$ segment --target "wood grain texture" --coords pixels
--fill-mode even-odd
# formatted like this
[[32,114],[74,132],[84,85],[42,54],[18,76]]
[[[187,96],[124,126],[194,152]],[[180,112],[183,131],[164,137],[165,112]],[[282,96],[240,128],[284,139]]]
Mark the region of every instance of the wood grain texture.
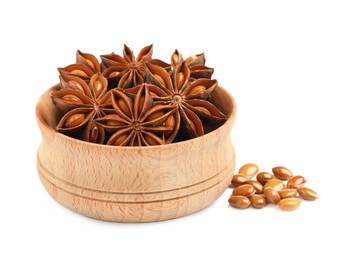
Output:
[[42,133],[42,141],[37,154],[37,166],[40,178],[48,193],[57,201],[69,209],[89,217],[104,220],[122,222],[148,222],[165,220],[180,217],[197,211],[204,208],[213,202],[223,193],[230,183],[235,168],[235,154],[230,135],[236,114],[236,105],[229,93],[219,86],[213,94],[213,99],[218,99],[222,101],[219,107],[228,117],[227,121],[219,128],[201,137],[186,141],[168,145],[145,147],[118,147],[94,144],[76,140],[56,132],[54,128],[58,119],[58,112],[51,102],[50,93],[59,86],[55,86],[44,93],[38,101],[36,109],[37,121]]

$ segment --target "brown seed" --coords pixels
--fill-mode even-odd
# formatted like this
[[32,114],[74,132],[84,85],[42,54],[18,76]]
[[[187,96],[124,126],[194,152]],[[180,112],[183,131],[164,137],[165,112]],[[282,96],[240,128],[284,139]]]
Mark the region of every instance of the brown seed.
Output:
[[172,55],[172,60],[174,64],[177,64],[179,61],[179,55],[177,55],[176,53]]
[[106,123],[107,126],[121,126],[126,125],[124,123],[119,121],[113,120],[107,120]]
[[98,125],[93,122],[92,122],[90,126],[89,135],[89,141],[93,143],[96,143],[98,140],[100,136],[100,129]]
[[267,205],[267,201],[266,200],[263,196],[258,194],[253,194],[255,195],[252,195],[250,199],[252,207],[259,209],[265,207]]
[[264,184],[264,189],[268,187],[270,187],[276,190],[277,191],[279,191],[285,188],[285,184],[280,180],[276,179],[272,179],[268,181],[267,181],[265,185]]
[[231,184],[235,187],[237,187],[245,183],[248,179],[246,177],[239,174],[235,174],[237,175],[234,175],[231,181]]
[[166,120],[164,124],[165,126],[173,129],[175,125],[175,119],[173,115],[170,115]]
[[166,114],[162,111],[156,111],[156,112],[151,114],[151,115],[147,117],[146,121],[148,122],[149,121],[155,120],[165,115]]
[[193,108],[195,108],[202,112],[206,114],[211,115],[211,113],[207,108],[200,106],[196,106]]
[[250,163],[243,165],[239,170],[238,172],[239,174],[244,176],[250,179],[250,178],[254,177],[257,173],[259,169],[259,168],[256,164]]
[[297,190],[299,194],[303,199],[308,200],[314,200],[318,199],[318,197],[317,193],[313,190],[309,188],[305,187],[300,187],[302,188],[298,188]]
[[182,87],[184,83],[184,76],[183,72],[178,72],[180,73],[177,73],[176,77],[176,81],[177,91],[179,91]]
[[303,177],[299,175],[295,176],[294,176],[288,180],[287,184],[287,188],[292,189],[297,189],[305,185],[306,181],[307,180]]
[[109,77],[112,78],[113,77],[117,77],[120,73],[121,72],[115,71],[111,73],[110,73]]
[[143,137],[150,146],[154,145],[158,145],[161,144],[157,142],[159,141],[157,140],[151,136],[149,135],[143,135]]
[[138,112],[141,113],[140,111],[142,110],[144,105],[145,99],[144,95],[143,97],[142,95],[139,99],[138,104]]
[[71,94],[66,94],[68,95],[63,96],[61,99],[67,102],[75,104],[83,104],[82,100],[76,96]]
[[270,179],[274,179],[274,175],[270,173],[266,172],[262,172],[258,173],[256,177],[257,181],[258,181],[263,185],[265,185],[267,181],[272,180]]
[[285,198],[287,199],[283,199],[278,203],[278,207],[282,209],[282,210],[286,210],[288,211],[297,209],[300,205],[302,201],[301,200],[300,198]]
[[104,89],[103,85],[102,85],[101,81],[97,80],[95,82],[94,80],[93,87],[94,93],[96,98],[98,98]]
[[85,91],[82,86],[79,82],[73,81],[72,80],[68,82],[68,85],[70,88],[78,90],[85,94]]
[[292,198],[296,197],[297,193],[297,190],[295,189],[283,189],[279,191],[278,191],[280,195],[281,199]]
[[201,85],[197,85],[199,86],[196,86],[189,91],[188,94],[189,95],[193,95],[198,93],[202,93],[202,92],[206,91],[206,87]]
[[92,61],[88,59],[86,59],[86,61],[91,68],[95,69],[95,67]]
[[293,176],[292,172],[288,169],[284,167],[280,166],[278,166],[273,168],[272,167],[272,171],[276,178],[277,177],[279,179],[283,180],[287,180]]
[[247,197],[238,195],[231,195],[228,201],[231,206],[235,208],[244,209],[249,207],[251,203],[249,199]]
[[[250,180],[245,177],[243,176],[245,178],[246,178],[246,179],[245,183],[248,184],[252,185],[255,189],[257,194],[263,193],[263,185],[259,182],[255,180]],[[241,174],[240,176],[242,176]]]
[[72,74],[74,74],[80,76],[88,77],[88,76],[84,71],[77,69],[76,70],[72,70],[71,73]]
[[113,145],[117,146],[120,145],[127,139],[128,135],[129,134],[126,133],[122,134],[115,139],[112,144]]
[[65,123],[65,127],[70,128],[75,127],[83,123],[84,119],[85,119],[85,115],[83,114],[74,114],[70,116],[66,119]]
[[164,85],[162,86],[166,87],[165,81],[164,81],[163,77],[159,76],[161,75],[155,74],[154,75],[155,79],[157,79],[161,85]]
[[233,191],[232,195],[239,195],[247,197],[253,196],[251,195],[255,194],[255,189],[252,185],[248,184],[244,184],[242,185],[237,187],[233,189]]
[[265,189],[264,190],[264,195],[268,203],[275,204],[277,204],[280,200],[281,199],[279,193],[274,189],[270,187],[269,187]]
[[118,107],[129,117],[131,118],[131,112],[125,101],[122,99],[118,99],[117,102]]
[[173,130],[175,126],[175,119],[173,115],[170,115],[166,120],[164,124],[164,126],[171,128],[172,130],[165,131],[165,136],[168,137],[171,133]]

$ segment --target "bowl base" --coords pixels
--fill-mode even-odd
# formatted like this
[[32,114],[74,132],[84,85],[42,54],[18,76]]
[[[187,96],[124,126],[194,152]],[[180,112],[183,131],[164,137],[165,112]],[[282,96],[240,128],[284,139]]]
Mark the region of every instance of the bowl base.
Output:
[[184,216],[200,210],[212,204],[226,189],[230,184],[233,174],[235,166],[235,157],[225,169],[207,180],[185,187],[179,189],[156,192],[142,193],[125,193],[101,191],[78,186],[58,178],[45,167],[37,156],[37,166],[40,179],[43,185],[52,198],[64,206],[78,213],[95,219],[116,222],[152,222],[172,219]]

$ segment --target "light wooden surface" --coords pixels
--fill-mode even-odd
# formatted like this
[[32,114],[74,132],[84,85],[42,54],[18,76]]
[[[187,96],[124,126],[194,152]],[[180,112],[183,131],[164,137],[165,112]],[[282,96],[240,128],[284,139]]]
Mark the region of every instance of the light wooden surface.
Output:
[[227,188],[233,175],[235,164],[235,155],[230,134],[236,115],[236,108],[234,100],[223,88],[219,88],[213,93],[213,97],[222,101],[220,108],[228,117],[226,123],[215,131],[198,138],[183,142],[167,145],[147,147],[118,147],[93,144],[76,140],[58,133],[53,129],[57,119],[57,112],[50,99],[50,94],[57,85],[43,94],[37,104],[36,112],[38,123],[42,133],[42,141],[37,154],[37,166],[40,178],[45,188],[52,197],[67,208],[89,217],[104,220],[122,222],[146,222],[166,220],[183,216],[197,211],[206,207],[216,200]]

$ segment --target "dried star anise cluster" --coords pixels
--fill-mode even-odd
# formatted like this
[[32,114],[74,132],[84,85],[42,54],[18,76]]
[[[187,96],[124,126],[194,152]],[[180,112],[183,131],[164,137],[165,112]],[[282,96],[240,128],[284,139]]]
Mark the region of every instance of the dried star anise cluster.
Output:
[[136,58],[130,48],[124,45],[123,57],[114,53],[101,56],[101,64],[94,55],[77,51],[76,56],[76,63],[63,68],[58,68],[60,76],[61,89],[52,93],[52,100],[62,113],[62,117],[56,127],[57,131],[78,139],[94,143],[123,146],[144,146],[166,144],[205,135],[206,129],[212,130],[220,126],[226,119],[225,115],[210,101],[210,95],[218,85],[217,80],[211,78],[214,70],[206,66],[204,54],[192,55],[185,60],[177,50],[171,55],[171,65],[158,59],[152,59],[153,45],[146,46],[142,49]]

